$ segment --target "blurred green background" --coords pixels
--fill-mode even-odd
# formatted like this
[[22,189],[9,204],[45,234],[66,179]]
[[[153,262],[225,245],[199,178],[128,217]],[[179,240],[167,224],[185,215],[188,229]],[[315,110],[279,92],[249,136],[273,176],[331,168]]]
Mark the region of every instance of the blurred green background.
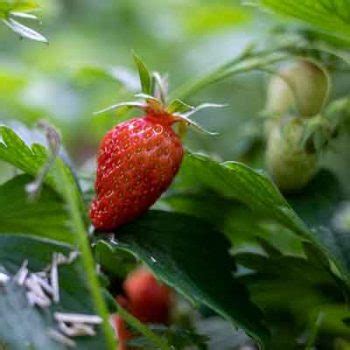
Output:
[[[66,145],[76,160],[81,161],[93,152],[101,135],[116,122],[112,115],[93,116],[93,112],[116,102],[131,98],[113,76],[113,69],[123,67],[134,70],[131,49],[135,50],[147,63],[150,68],[168,74],[172,88],[204,73],[240,52],[249,41],[258,37],[269,25],[267,17],[249,7],[241,7],[238,1],[154,0],[103,0],[42,0],[41,25],[30,25],[45,35],[50,41],[49,45],[19,39],[4,26],[0,26],[0,81],[1,119],[18,119],[30,124],[41,118],[49,118],[62,132]],[[188,145],[195,150],[215,151],[226,159],[233,159],[236,148],[235,139],[249,119],[255,116],[263,105],[264,96],[263,81],[257,74],[243,77],[217,85],[194,97],[191,102],[209,101],[230,104],[225,110],[204,112],[195,117],[206,127],[221,132],[220,137],[192,136],[188,137]]]
[[[61,130],[66,147],[77,164],[82,164],[95,153],[99,140],[104,133],[118,121],[118,116],[112,113],[94,116],[93,112],[120,101],[129,100],[132,96],[115,78],[116,72],[129,75],[135,71],[130,50],[135,50],[147,63],[151,69],[169,74],[171,89],[202,75],[236,55],[251,41],[263,41],[272,27],[279,23],[277,18],[252,7],[241,6],[239,1],[223,0],[40,0],[42,24],[27,23],[45,35],[49,40],[49,45],[20,39],[5,26],[0,26],[0,120],[19,120],[31,125],[38,119],[47,118]],[[258,114],[264,107],[266,86],[269,76],[265,73],[252,73],[242,75],[215,85],[190,98],[187,103],[213,102],[229,104],[225,109],[204,111],[193,117],[208,129],[218,131],[221,135],[214,137],[190,133],[186,141],[187,146],[194,151],[205,151],[225,160],[241,159],[246,147],[259,131]],[[334,96],[342,96],[349,87],[345,76],[335,77]],[[336,162],[346,170],[350,162],[343,154]],[[254,165],[260,166],[259,162],[250,162]],[[327,163],[334,164],[334,157]]]
[[[236,0],[40,0],[42,24],[20,20],[44,34],[49,39],[49,45],[27,40],[21,40],[4,25],[0,25],[0,122],[15,124],[18,133],[18,121],[33,127],[37,120],[46,118],[62,132],[64,144],[75,164],[87,171],[91,171],[99,141],[105,132],[125,116],[115,112],[96,115],[92,113],[115,103],[132,99],[132,94],[119,81],[120,77],[124,77],[131,89],[137,90],[138,86],[131,51],[135,50],[144,60],[150,68],[169,75],[171,90],[212,70],[238,54],[251,42],[269,43],[271,28],[287,26],[298,29],[300,24],[286,21],[253,7],[243,6]],[[241,160],[255,167],[263,167],[263,133],[261,113],[264,109],[268,82],[270,75],[265,72],[253,72],[237,76],[211,86],[184,101],[193,104],[208,102],[228,104],[226,108],[204,111],[193,116],[204,128],[219,132],[219,136],[209,136],[190,131],[185,141],[187,147],[194,151],[203,151],[223,160]],[[323,156],[322,164],[335,171],[350,195],[349,169],[350,165],[349,134],[343,133]],[[343,97],[349,94],[349,72],[332,73],[332,86],[331,99]],[[14,171],[0,162],[0,184]],[[301,303],[310,300],[301,298]],[[305,206],[310,205],[306,199]]]

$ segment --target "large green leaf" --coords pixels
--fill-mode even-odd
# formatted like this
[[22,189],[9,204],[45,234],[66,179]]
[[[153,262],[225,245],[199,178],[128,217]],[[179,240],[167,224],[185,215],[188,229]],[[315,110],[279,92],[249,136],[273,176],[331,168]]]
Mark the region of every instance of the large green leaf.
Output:
[[236,200],[244,204],[250,208],[252,212],[274,220],[301,234],[308,235],[308,231],[304,224],[295,213],[270,179],[266,175],[238,162],[229,162],[219,163],[204,155],[187,153],[182,166],[178,180],[177,189],[204,189],[209,190],[227,199]]
[[[0,126],[0,159],[9,163],[28,174],[34,176],[36,176],[48,160],[49,154],[47,149],[43,144],[37,143],[27,144],[10,128],[6,126]],[[69,198],[74,202],[74,206],[80,210],[78,214],[82,217],[86,217],[86,212],[83,200],[79,188],[71,170],[65,162],[59,157],[55,161],[51,169],[45,178],[45,182],[57,192],[66,202]]]
[[302,192],[287,196],[288,199],[296,211],[313,229],[313,233],[334,258],[338,261],[339,265],[350,281],[350,258],[349,254],[350,248],[350,232],[338,228],[336,224],[336,217],[341,207],[341,203],[344,198],[340,185],[336,177],[327,171],[321,171]]
[[[272,248],[268,244],[264,254],[248,252],[242,252],[235,255],[237,262],[247,268],[249,273],[241,275],[241,280],[249,289],[252,298],[264,311],[266,319],[272,330],[272,337],[271,350],[288,349],[294,349],[300,334],[310,332],[314,325],[315,319],[319,313],[324,313],[328,308],[337,309],[341,312],[335,312],[331,315],[324,315],[322,326],[329,335],[338,336],[343,334],[345,328],[342,319],[346,305],[346,299],[343,294],[342,285],[327,267],[327,263],[313,254],[312,249],[308,258],[284,255]],[[332,323],[332,329],[325,327],[326,323]],[[306,249],[310,248],[309,244]]]
[[31,200],[25,190],[25,186],[33,180],[32,176],[25,175],[21,175],[12,179],[0,187],[0,232],[13,233],[22,233],[44,237],[69,243],[73,243],[75,239],[69,227],[69,218],[62,200],[52,189],[47,186],[44,187],[39,197]]
[[280,193],[277,188],[267,176],[260,172],[256,171],[245,165],[237,162],[231,162],[219,163],[206,156],[188,153],[184,159],[183,166],[178,178],[178,183],[174,186],[174,190],[181,191],[210,191],[215,193],[223,198],[239,201],[252,210],[252,220],[256,221],[261,216],[266,219],[269,219],[283,225],[293,232],[298,234],[303,238],[311,241],[319,251],[335,263],[350,286],[350,277],[347,271],[347,264],[339,258],[339,250],[331,249],[328,235],[323,236],[317,233],[326,233],[321,230],[316,231],[312,229],[313,224],[309,221],[307,225],[296,213]]
[[261,238],[267,240],[285,253],[292,255],[301,255],[303,250],[300,237],[285,229],[279,225],[267,225],[264,217],[253,211],[243,204],[235,200],[231,200],[214,193],[205,191],[194,193],[190,190],[179,193],[170,193],[162,199],[162,203],[171,207],[174,211],[192,215],[203,219],[209,222],[216,227],[229,238],[235,251],[248,245],[255,249],[261,246]]
[[[55,160],[49,172],[45,178],[45,182],[59,194],[64,202],[69,219],[69,224],[77,247],[81,254],[82,261],[86,274],[87,281],[97,313],[103,318],[103,329],[106,341],[108,344],[108,349],[113,349],[115,346],[114,336],[109,324],[107,308],[103,298],[96,274],[95,263],[92,256],[87,232],[86,209],[81,194],[80,189],[72,171],[59,156]],[[30,146],[25,143],[12,129],[4,126],[0,126],[0,155],[0,159],[5,161],[20,169],[28,174],[35,176],[42,168],[47,163],[49,155],[48,151],[43,145],[34,143]]]
[[[12,280],[2,285],[0,289],[0,311],[1,315],[0,324],[0,342],[9,348],[21,350],[25,348],[38,349],[67,349],[52,339],[48,333],[51,328],[57,329],[57,325],[53,318],[53,312],[96,314],[83,267],[79,257],[72,264],[59,266],[59,280],[60,302],[44,309],[29,305],[25,293],[25,289]],[[70,253],[69,247],[45,240],[40,240],[24,236],[1,234],[0,239],[0,268],[11,277],[17,272],[24,260],[28,260],[28,268],[30,272],[40,272],[52,261],[52,254],[60,252],[66,256]],[[101,330],[101,326],[96,326],[97,335],[92,337],[74,337],[78,349],[105,349],[106,345]]]
[[262,314],[256,306],[252,304],[244,287],[236,281],[233,275],[234,264],[228,252],[230,245],[221,233],[216,231],[206,222],[187,215],[158,211],[151,211],[144,216],[134,222],[119,229],[116,234],[116,241],[117,247],[128,250],[142,260],[165,282],[189,299],[199,304],[205,304],[230,321],[243,328],[253,337],[266,345],[268,341],[268,333],[262,321]]
[[256,4],[280,14],[295,18],[315,27],[317,29],[325,33],[337,36],[350,42],[350,0],[305,0],[301,1],[291,0],[254,0],[248,2]]
[[[306,329],[319,308],[339,304],[345,306],[345,301],[342,295],[346,288],[337,278],[330,268],[329,261],[321,251],[311,241],[303,247],[300,239],[278,225],[266,225],[266,217],[283,224],[293,230],[293,226],[289,222],[289,218],[294,220],[295,213],[265,176],[239,163],[233,163],[229,169],[225,168],[226,164],[221,164],[207,158],[188,154],[177,183],[163,201],[174,210],[194,215],[212,223],[226,233],[233,243],[233,248],[239,263],[255,273],[242,277],[241,281],[248,286],[254,301],[267,312],[267,320],[273,331],[271,349],[292,349],[297,337]],[[330,242],[320,235],[330,223],[341,199],[337,182],[327,173],[321,173],[303,192],[288,197],[297,212],[313,230],[306,232],[301,237],[316,238],[329,258],[337,262],[337,266],[346,268],[346,244],[341,247],[333,242],[349,236],[341,235],[332,236]],[[340,334],[344,328],[339,321],[341,314],[337,313],[338,322],[333,329],[336,334]],[[261,249],[256,250],[253,239],[257,237]],[[241,242],[247,245],[241,244],[241,248],[237,251],[237,245]],[[281,219],[280,213],[287,216]],[[319,230],[320,225],[324,226],[323,230]],[[241,252],[246,247],[246,252]]]

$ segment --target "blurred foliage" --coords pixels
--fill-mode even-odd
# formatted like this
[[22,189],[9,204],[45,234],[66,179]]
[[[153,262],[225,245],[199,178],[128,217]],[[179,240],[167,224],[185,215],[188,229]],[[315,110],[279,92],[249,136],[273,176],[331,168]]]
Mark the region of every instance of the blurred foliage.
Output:
[[47,39],[41,34],[20,22],[18,20],[24,19],[29,20],[38,20],[37,16],[30,12],[37,10],[39,6],[35,1],[19,0],[3,0],[0,4],[0,19],[2,22],[4,24],[14,32],[18,34],[20,38],[25,38],[41,42],[47,42]]
[[[2,107],[0,119],[16,118],[31,123],[42,117],[49,118],[61,129],[70,149],[80,162],[93,153],[99,138],[116,121],[107,116],[93,116],[93,112],[126,98],[126,92],[112,75],[104,73],[116,67],[125,66],[133,69],[130,52],[134,47],[143,56],[152,68],[169,73],[171,86],[175,86],[222,63],[236,54],[252,39],[257,40],[265,35],[271,25],[261,12],[252,12],[252,8],[239,6],[238,1],[211,1],[151,0],[146,3],[140,0],[106,1],[97,3],[93,1],[40,1],[43,22],[39,29],[50,39],[48,47],[26,41],[17,41],[2,27],[0,33],[1,44],[0,99]],[[247,126],[248,121],[256,117],[263,106],[264,96],[263,87],[265,76],[255,73],[222,83],[193,98],[228,103],[230,107],[216,112],[214,119],[210,112],[198,117],[206,128],[220,132],[220,137],[212,139],[197,135],[189,137],[188,144],[192,149],[218,153],[223,159],[230,160],[237,157],[241,151],[239,136]]]
[[[110,72],[123,65],[134,70],[131,58],[131,49],[136,48],[152,68],[169,73],[171,86],[177,85],[233,56],[249,41],[254,30],[254,19],[249,8],[239,6],[238,1],[169,1],[151,0],[146,3],[140,0],[116,1],[109,0],[97,3],[93,1],[52,1],[41,1],[41,14],[43,22],[39,29],[50,39],[48,47],[26,41],[18,41],[2,27],[0,34],[1,43],[0,98],[2,108],[0,119],[18,119],[30,124],[42,117],[49,118],[61,129],[70,149],[80,162],[93,153],[100,136],[117,121],[109,116],[93,116],[93,112],[111,104],[124,100],[128,94]],[[255,84],[256,79],[248,78],[239,83],[241,92],[256,103],[247,107],[240,98],[234,96],[235,87],[230,83],[223,84],[214,96],[209,92],[211,101],[228,102],[234,107],[218,112],[214,119],[208,113],[199,118],[204,125],[228,134],[214,141],[199,136],[189,143],[192,148],[211,150],[213,143],[218,154],[226,150],[225,158],[230,158],[234,151],[233,139],[238,121],[253,117],[261,106],[263,97]],[[245,36],[239,35],[244,28]],[[217,143],[221,143],[223,147],[217,147]],[[262,77],[255,77],[261,82]]]
[[[15,128],[17,135],[8,128],[1,127],[0,157],[33,176],[38,173],[48,156],[46,149],[25,138],[15,120],[32,127],[41,118],[48,119],[61,130],[64,142],[78,172],[72,173],[59,157],[53,170],[46,179],[45,195],[32,207],[25,200],[22,184],[30,180],[25,176],[17,177],[1,186],[0,192],[17,198],[2,214],[8,233],[15,234],[25,229],[26,233],[40,236],[49,235],[38,223],[34,231],[30,221],[16,219],[13,214],[33,212],[30,219],[39,222],[44,214],[51,224],[50,238],[62,239],[62,222],[66,231],[78,230],[77,243],[81,250],[85,250],[83,262],[95,300],[97,287],[92,261],[86,261],[87,250],[84,203],[75,177],[84,173],[84,178],[80,177],[85,200],[91,200],[95,152],[101,136],[117,122],[130,116],[125,110],[98,115],[92,113],[107,106],[129,99],[139,88],[130,50],[135,49],[152,69],[169,74],[171,90],[196,77],[200,77],[234,57],[253,41],[263,47],[276,41],[306,42],[308,46],[303,53],[324,62],[331,74],[332,91],[326,117],[344,120],[331,149],[322,155],[322,164],[337,174],[342,184],[328,185],[329,177],[312,184],[304,193],[291,195],[287,199],[306,224],[314,228],[308,234],[315,236],[334,260],[339,261],[338,266],[326,264],[319,250],[305,244],[304,237],[296,236],[292,231],[302,224],[287,203],[267,178],[241,164],[221,165],[213,160],[238,160],[255,167],[263,168],[263,115],[267,81],[273,71],[258,71],[222,81],[185,100],[194,105],[204,101],[227,104],[227,108],[203,113],[195,117],[206,129],[219,131],[219,136],[210,137],[189,132],[184,144],[191,150],[202,151],[212,156],[199,166],[186,160],[177,182],[158,205],[160,209],[174,210],[190,216],[180,233],[185,236],[194,219],[210,221],[211,226],[203,223],[211,248],[216,248],[225,237],[211,235],[211,227],[224,233],[233,247],[230,251],[237,261],[234,279],[245,285],[257,305],[263,309],[280,343],[273,344],[276,349],[288,349],[283,341],[293,344],[295,339],[312,347],[318,332],[319,349],[331,349],[336,335],[336,349],[347,349],[349,313],[344,308],[346,296],[339,266],[348,271],[349,267],[347,232],[343,232],[333,225],[342,201],[348,201],[350,186],[348,179],[349,157],[349,102],[349,68],[341,63],[350,61],[345,35],[336,38],[326,31],[333,28],[332,17],[321,23],[301,18],[306,24],[289,23],[232,0],[103,0],[39,0],[35,15],[41,16],[43,23],[27,23],[49,39],[49,45],[19,39],[4,26],[0,26],[0,121]],[[95,258],[106,276],[120,281],[135,266],[135,258],[117,248],[99,241],[94,247]],[[144,247],[132,238],[142,220],[129,225],[129,241],[123,244],[144,260],[150,248],[163,257],[162,243],[168,247],[176,243],[177,232],[166,226],[180,225],[181,221],[171,222],[167,217],[180,214],[164,213],[164,226],[144,232],[160,246]],[[158,266],[158,273],[173,283],[181,281],[171,262],[173,255],[182,263],[182,249],[191,259],[203,240],[198,233],[182,242],[183,248],[168,253],[168,265]],[[201,289],[211,288],[219,274],[212,261],[228,263],[227,248],[210,251],[212,259],[200,258],[196,270],[204,282]],[[34,9],[32,1],[0,1],[0,16],[9,16],[11,9],[25,11]],[[0,175],[1,184],[16,173],[1,162]],[[243,294],[233,300],[232,319],[246,301]],[[192,284],[184,278],[182,288],[190,296],[193,291]],[[296,1],[254,1],[280,5]],[[331,195],[337,187],[342,195],[334,199]],[[254,307],[247,322],[258,317]],[[348,22],[341,26],[342,34],[348,33]],[[307,24],[314,24],[323,34],[313,30]],[[190,271],[193,265],[190,258],[185,267]],[[322,54],[316,50],[321,45],[327,52]],[[203,299],[207,305],[214,304],[207,297]],[[17,4],[30,7],[13,8]],[[25,26],[29,19],[21,18]],[[332,1],[346,4],[347,0]],[[231,275],[231,270],[227,269],[224,274]],[[194,174],[203,181],[190,177]],[[63,237],[70,243],[72,237]],[[209,267],[213,273],[207,277]],[[223,313],[220,306],[215,311]]]
[[297,2],[293,0],[253,0],[252,2],[283,15],[293,17],[315,27],[319,30],[343,39],[349,43],[350,25],[349,0],[325,0],[321,1],[309,0],[301,1]]
[[[151,68],[169,74],[171,89],[184,83],[191,77],[201,75],[236,55],[251,41],[262,41],[277,22],[263,13],[240,5],[239,1],[151,0],[146,3],[140,0],[105,1],[101,2],[77,0],[73,1],[41,0],[38,14],[43,18],[42,24],[36,26],[50,41],[49,46],[27,41],[19,41],[4,28],[0,27],[0,78],[0,101],[1,105],[0,120],[15,119],[31,124],[42,118],[49,118],[62,132],[65,143],[76,161],[81,164],[94,154],[98,141],[105,131],[116,123],[119,114],[94,116],[93,112],[130,97],[130,93],[120,84],[120,71],[122,66],[124,79],[135,89],[133,78],[134,69],[131,58],[131,50],[136,48],[138,53],[146,60]],[[197,117],[205,128],[218,131],[220,136],[210,138],[190,132],[186,142],[192,150],[211,153],[225,160],[242,159],[261,165],[259,153],[253,158],[248,157],[259,138],[258,114],[264,106],[264,85],[268,77],[265,73],[251,73],[218,84],[189,99],[194,103],[205,100],[229,104],[227,108],[213,112],[206,112]],[[345,78],[338,74],[333,82],[337,96],[343,96],[347,86]]]

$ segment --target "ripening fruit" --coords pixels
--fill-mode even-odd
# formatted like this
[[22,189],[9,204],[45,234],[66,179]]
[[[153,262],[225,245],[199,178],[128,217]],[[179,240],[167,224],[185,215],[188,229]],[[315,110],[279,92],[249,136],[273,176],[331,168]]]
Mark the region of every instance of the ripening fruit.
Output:
[[[328,97],[329,83],[329,79],[327,73],[317,65],[308,60],[298,60],[298,61],[282,70],[278,73],[286,79],[284,80],[276,75],[271,80],[268,87],[266,110],[270,113],[281,115],[287,112],[294,105],[301,117],[310,117],[319,113],[322,109]],[[285,80],[289,82],[288,85]]]
[[158,281],[151,272],[144,268],[139,268],[130,274],[125,281],[123,285],[124,291],[130,306],[130,310],[133,315],[141,321],[147,323],[168,324],[169,320],[169,315],[171,303],[171,290],[166,286]]
[[[144,323],[159,324],[167,325],[169,322],[171,305],[172,303],[171,290],[163,284],[157,281],[153,274],[146,269],[142,267],[130,273],[124,282],[123,287],[125,296],[118,296],[117,300],[119,304],[139,320]],[[118,350],[128,350],[127,342],[135,336],[127,327],[126,323],[122,320],[118,314],[114,318],[114,322],[118,337],[119,343]]]
[[278,187],[283,191],[294,191],[303,188],[313,177],[317,169],[317,157],[315,153],[306,149],[302,141],[304,133],[304,128],[302,120],[295,118],[288,121],[286,126],[282,126],[281,122],[277,122],[271,127],[268,139],[266,153],[266,164],[268,170]]
[[131,221],[146,211],[161,195],[169,186],[179,169],[184,153],[181,141],[172,128],[172,124],[176,121],[171,114],[149,111],[144,117],[128,120],[118,125],[107,133],[100,144],[98,159],[97,176],[95,185],[96,197],[93,201],[90,210],[90,217],[95,228],[101,230],[111,230]]

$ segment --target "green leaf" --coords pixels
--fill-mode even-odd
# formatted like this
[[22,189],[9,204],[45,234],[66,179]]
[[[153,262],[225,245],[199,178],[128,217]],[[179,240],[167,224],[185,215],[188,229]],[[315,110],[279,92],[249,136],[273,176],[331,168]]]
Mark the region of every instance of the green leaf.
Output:
[[[234,6],[230,1],[226,4],[219,3],[213,2],[215,3],[198,3],[197,8],[195,7],[190,12],[185,10],[184,17],[184,27],[191,35],[198,35],[213,34],[215,31],[219,31],[228,28],[233,28],[233,27],[248,21],[250,19],[249,12],[244,8],[240,6]],[[195,6],[193,3],[191,7]]]
[[11,30],[20,35],[20,37],[27,38],[36,41],[47,43],[48,41],[43,35],[32,29],[24,25],[13,19],[13,17],[37,20],[37,16],[27,13],[28,12],[38,9],[38,5],[35,1],[25,0],[21,1],[5,0],[0,2],[0,19],[2,19],[3,23],[8,26]]
[[13,1],[15,0],[2,0],[0,3],[0,17],[2,17],[13,11],[18,12],[23,12],[32,11],[38,9],[39,5],[35,1],[29,0]]
[[[320,252],[335,263],[342,273],[344,279],[347,279],[349,285],[350,281],[347,262],[342,261],[338,256],[339,252],[333,244],[335,250],[330,249],[331,242],[327,242],[328,238],[318,234],[324,232],[320,230],[315,232],[309,228],[312,222],[308,222],[309,226],[306,225],[286,201],[272,182],[267,176],[250,168],[243,164],[236,162],[231,162],[219,163],[213,160],[208,157],[196,154],[187,154],[184,160],[182,168],[178,178],[178,183],[174,188],[180,190],[187,189],[191,189],[192,192],[196,190],[209,190],[226,199],[236,200],[244,204],[251,209],[255,218],[262,216],[263,218],[272,220],[282,225],[310,241],[311,241]],[[318,191],[321,194],[323,189]]]
[[271,226],[266,224],[266,218],[254,212],[246,206],[235,200],[229,200],[209,191],[202,191],[194,194],[192,189],[187,191],[172,193],[167,194],[162,200],[164,204],[171,207],[174,211],[196,216],[209,222],[216,227],[229,238],[235,251],[248,245],[255,248],[259,248],[262,244],[260,239],[263,238],[271,243],[287,254],[294,255],[302,255],[303,249],[301,242],[301,238],[292,233],[288,230],[278,225]]
[[[0,126],[0,159],[7,162],[28,174],[34,176],[36,176],[48,160],[49,154],[47,150],[42,144],[34,143],[31,145],[26,144],[12,129],[6,126]],[[78,186],[73,173],[64,161],[59,156],[55,161],[50,171],[45,178],[45,183],[54,189],[57,193],[61,195],[63,199],[67,199],[67,195],[73,199],[77,208],[79,208],[79,215],[85,218],[86,214],[85,206]],[[60,176],[64,173],[64,177]]]
[[266,175],[238,162],[229,162],[219,163],[204,155],[187,153],[184,160],[178,180],[178,188],[206,189],[218,194],[224,198],[236,200],[246,205],[254,212],[268,218],[273,219],[291,229],[303,235],[309,235],[308,231],[303,223],[298,217],[273,183]]
[[331,34],[340,38],[344,39],[349,42],[350,40],[350,5],[349,0],[305,0],[301,1],[289,0],[254,0],[247,3],[259,4],[258,5],[273,11],[279,14],[291,17],[302,21],[327,34]]
[[262,315],[259,309],[251,303],[244,287],[238,283],[232,274],[234,268],[234,264],[228,252],[230,245],[226,239],[206,222],[186,215],[156,211],[151,211],[136,221],[119,229],[116,235],[117,239],[116,246],[131,252],[145,262],[154,272],[158,276],[168,284],[193,302],[206,305],[228,320],[243,328],[252,336],[263,344],[267,344],[269,336],[262,320]]
[[[282,254],[274,249],[270,249],[269,244],[265,242],[265,255],[249,252],[242,252],[235,255],[237,262],[247,268],[250,273],[242,274],[240,281],[248,287],[252,298],[264,311],[267,322],[271,326],[274,337],[272,337],[271,349],[292,348],[291,345],[296,343],[299,334],[305,332],[311,319],[312,321],[315,314],[330,306],[338,306],[344,310],[346,301],[342,289],[342,285],[326,265],[316,259],[311,260],[304,257],[288,256]],[[337,330],[333,329],[335,335],[340,335],[343,328],[338,316]],[[287,332],[283,337],[278,335]]]
[[73,244],[75,239],[70,227],[69,226],[69,218],[61,198],[50,188],[46,186],[42,189],[41,193],[38,199],[34,200],[30,200],[24,187],[34,179],[26,175],[20,175],[0,186],[0,220],[1,224],[0,231],[8,233],[18,233],[35,235]]
[[94,248],[94,252],[96,263],[100,265],[104,272],[108,273],[108,275],[116,276],[121,279],[126,277],[128,273],[132,271],[136,266],[136,260],[133,255],[129,253],[124,251],[118,250],[103,241],[98,241]]
[[341,203],[343,196],[339,182],[336,177],[327,171],[321,171],[309,184],[302,192],[287,197],[289,201],[296,211],[313,229],[313,233],[328,251],[330,255],[334,257],[342,271],[350,281],[350,258],[349,254],[350,248],[350,235],[348,231],[339,229],[336,224],[338,212],[341,208]]
[[142,60],[134,53],[133,54],[134,60],[137,66],[138,71],[142,90],[143,93],[150,95],[152,95],[152,78],[150,72]]
[[[211,192],[202,191],[198,193],[193,193],[193,187],[190,192],[169,194],[164,200],[172,209],[200,217],[214,224],[227,234],[233,245],[231,252],[235,254],[237,261],[249,270],[248,276],[242,276],[241,281],[250,289],[252,298],[265,312],[267,323],[272,330],[272,342],[269,349],[292,349],[291,344],[295,344],[299,334],[305,330],[298,322],[302,322],[304,326],[313,316],[313,312],[325,304],[343,302],[341,283],[338,284],[338,278],[330,271],[329,263],[315,246],[308,242],[304,242],[306,257],[303,251],[300,238],[277,225],[266,225],[263,217],[259,217],[246,207],[234,201],[223,198]],[[293,322],[294,317],[299,320]],[[252,274],[253,270],[258,272]]]
[[[96,314],[81,259],[77,258],[72,264],[58,266],[60,302],[43,309],[29,305],[26,296],[24,287],[11,280],[0,287],[0,312],[2,316],[0,320],[0,343],[11,349],[22,349],[25,343],[27,348],[40,349],[67,349],[59,343],[50,338],[48,331],[52,328],[57,329],[57,324],[53,317],[53,312]],[[28,268],[30,272],[40,272],[52,261],[52,254],[60,252],[67,256],[71,250],[66,246],[51,242],[47,240],[41,240],[23,236],[7,235],[1,234],[0,239],[0,267],[7,275],[12,276],[18,271],[24,260],[28,260]],[[97,335],[92,337],[75,337],[77,349],[93,349],[105,347],[105,341],[102,335],[101,326],[96,326]]]
[[[81,253],[83,263],[87,278],[88,283],[97,312],[103,319],[103,329],[106,341],[108,345],[108,349],[113,349],[115,345],[114,337],[109,324],[107,308],[102,295],[96,274],[95,264],[90,249],[90,245],[87,233],[86,208],[77,182],[71,170],[59,156],[54,162],[51,169],[45,178],[46,183],[54,189],[62,198],[65,203],[76,245]],[[28,174],[35,176],[42,168],[47,163],[49,155],[47,149],[43,146],[38,144],[34,144],[30,147],[11,129],[4,126],[0,126],[0,135],[3,139],[0,143],[0,159],[1,159],[15,166]]]

